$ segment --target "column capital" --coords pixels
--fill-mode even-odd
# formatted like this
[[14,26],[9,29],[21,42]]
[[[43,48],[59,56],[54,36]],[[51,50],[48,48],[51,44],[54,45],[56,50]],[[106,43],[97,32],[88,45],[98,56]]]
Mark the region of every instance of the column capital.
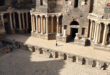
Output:
[[12,14],[12,12],[9,12],[9,14]]
[[51,17],[54,17],[56,15],[51,15]]
[[104,22],[105,26],[106,26],[110,25],[109,24],[107,21],[105,24]]
[[39,14],[35,14],[36,18],[38,15]]
[[100,24],[100,21],[94,21],[98,24]]

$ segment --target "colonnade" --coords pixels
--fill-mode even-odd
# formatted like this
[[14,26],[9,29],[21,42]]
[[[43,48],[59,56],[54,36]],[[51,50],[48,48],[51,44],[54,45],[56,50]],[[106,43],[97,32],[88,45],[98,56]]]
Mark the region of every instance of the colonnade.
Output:
[[[19,30],[27,30],[29,27],[29,21],[28,23],[29,19],[28,15],[29,17],[28,13],[30,12],[18,12],[19,20]],[[23,15],[26,14],[26,17]]]
[[110,29],[109,24],[110,23],[104,23],[91,20],[90,25],[90,37],[89,35],[90,40],[94,41],[95,44],[99,44],[106,45],[107,43],[107,38],[110,38],[109,36],[107,36]]
[[[29,19],[29,14],[28,16],[29,11],[13,11],[9,12],[5,12],[1,13],[1,16],[2,24],[5,26],[6,17],[4,17],[7,13],[9,16],[10,17],[6,19],[10,21],[7,22],[9,22],[10,28],[12,33],[14,33],[16,28],[17,30],[18,28],[19,31],[26,30],[29,28],[29,21],[28,23]],[[16,21],[16,15],[15,17],[16,13],[18,16],[18,21]],[[20,23],[18,25],[19,25],[17,29],[17,27],[17,23]],[[26,15],[27,16],[24,15],[25,13]]]
[[58,36],[59,35],[61,30],[61,26],[59,22],[60,20],[60,18],[61,14],[60,16],[56,15],[45,15],[35,14],[31,14],[31,21],[32,25],[31,23],[32,28],[32,32],[43,34],[48,34],[46,35],[51,34],[56,34],[56,32]]

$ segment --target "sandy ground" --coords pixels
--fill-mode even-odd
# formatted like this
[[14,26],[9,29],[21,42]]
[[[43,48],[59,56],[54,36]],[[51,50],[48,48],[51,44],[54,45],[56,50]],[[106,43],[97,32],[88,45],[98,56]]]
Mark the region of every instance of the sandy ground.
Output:
[[37,52],[32,53],[28,51],[22,50],[15,50],[14,52],[4,55],[0,57],[0,75],[110,75],[110,73],[106,71],[95,69],[97,68],[92,68],[88,66],[85,66],[78,64],[66,61],[58,59],[53,59],[55,58],[50,59],[47,57],[43,55],[37,54],[35,53]]
[[110,52],[100,50],[96,49],[95,49],[92,47],[91,46],[87,47],[82,46],[74,44],[68,43],[66,43],[58,42],[58,45],[60,46],[56,47],[56,40],[49,40],[51,41],[41,39],[39,38],[34,37],[30,36],[20,35],[8,35],[7,38],[10,39],[14,39],[18,41],[24,42],[25,44],[29,44],[42,47],[48,48],[58,51],[60,51],[73,54],[78,55],[85,57],[86,57],[90,58],[104,61],[109,62],[110,62]]

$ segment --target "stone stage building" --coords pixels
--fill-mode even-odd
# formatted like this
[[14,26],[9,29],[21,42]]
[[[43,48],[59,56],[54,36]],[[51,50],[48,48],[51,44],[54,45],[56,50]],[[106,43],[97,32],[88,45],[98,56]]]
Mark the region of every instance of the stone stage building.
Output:
[[32,36],[38,37],[44,39],[50,40],[54,40],[66,42],[72,42],[77,43],[83,45],[90,45],[95,46],[99,48],[100,47],[110,47],[110,20],[109,22],[110,14],[109,16],[110,10],[110,4],[109,0],[9,0],[1,0],[0,3],[0,21],[2,26],[4,26],[5,30],[5,32],[9,34],[12,33],[28,33],[32,34]]

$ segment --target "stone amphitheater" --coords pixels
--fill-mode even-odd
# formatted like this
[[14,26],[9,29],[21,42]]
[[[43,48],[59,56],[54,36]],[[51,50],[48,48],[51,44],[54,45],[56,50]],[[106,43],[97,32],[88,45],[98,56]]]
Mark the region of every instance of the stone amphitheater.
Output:
[[[18,54],[24,52],[23,54],[28,54],[28,52],[24,53],[25,50],[30,51],[39,56],[41,53],[44,57],[41,56],[41,60],[46,57],[47,61],[53,59],[54,60],[58,59],[69,62],[77,64],[80,66],[83,65],[90,67],[94,69],[94,73],[91,72],[90,74],[88,73],[90,70],[87,72],[82,72],[82,74],[80,74],[78,71],[77,74],[74,73],[73,71],[74,75],[77,75],[109,75],[110,67],[110,22],[110,1],[108,0],[0,0],[0,51],[1,61],[3,60],[4,59],[8,52],[8,56],[6,58],[14,55],[14,53],[18,52]],[[0,75],[8,75],[8,70],[4,65],[3,62],[1,62],[2,66],[0,69]],[[20,72],[18,68],[17,71],[13,71],[9,75],[27,75],[27,73],[25,74],[24,71],[28,71],[29,69],[24,70]],[[53,74],[49,72],[48,74],[46,71],[46,74],[38,73],[37,75],[53,75]],[[16,67],[17,63],[16,65],[17,62],[9,62],[5,64],[9,67],[8,63],[13,63]],[[68,71],[62,73],[66,73],[61,75],[71,75],[71,73],[67,73]],[[32,61],[31,60],[31,55],[30,53],[28,60]],[[2,69],[6,69],[7,73],[6,72],[2,72]],[[100,72],[100,73],[95,72],[97,68]],[[60,75],[61,74],[59,72],[58,74],[54,74],[56,75]],[[36,75],[34,74],[30,73],[29,75]],[[18,56],[18,60],[17,60],[18,62],[19,58]],[[19,73],[15,73],[18,71]],[[16,58],[12,59],[13,60]],[[21,62],[24,63],[26,62]]]

